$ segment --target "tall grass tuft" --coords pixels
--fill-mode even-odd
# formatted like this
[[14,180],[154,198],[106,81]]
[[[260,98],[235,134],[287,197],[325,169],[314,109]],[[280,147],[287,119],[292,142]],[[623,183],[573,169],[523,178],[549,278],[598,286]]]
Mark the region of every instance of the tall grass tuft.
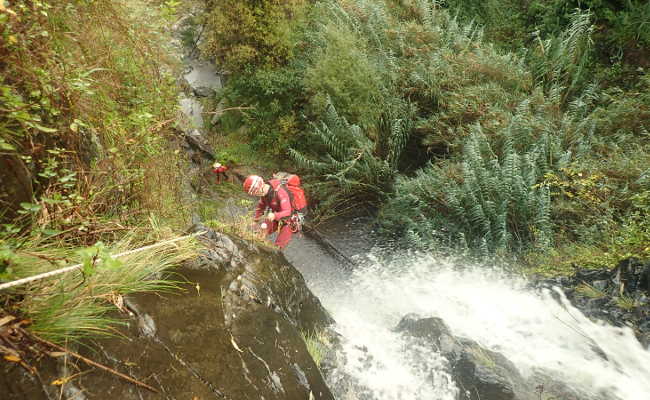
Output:
[[11,295],[22,300],[12,306],[19,309],[21,313],[33,320],[32,331],[44,338],[57,342],[76,340],[88,336],[112,334],[112,328],[118,321],[109,311],[123,308],[123,296],[136,292],[169,291],[177,288],[176,281],[169,279],[169,270],[198,253],[197,242],[191,238],[117,258],[111,256],[157,241],[169,239],[169,234],[160,231],[149,234],[128,234],[119,241],[109,246],[98,243],[88,248],[81,249],[66,247],[63,243],[42,245],[38,243],[23,243],[24,247],[15,250],[12,267],[15,278],[27,277],[57,269],[68,264],[83,263],[83,269],[42,280],[12,290]]
[[301,336],[307,348],[308,352],[314,361],[316,366],[320,368],[321,363],[326,354],[328,346],[328,340],[323,331],[317,331],[315,332],[301,332]]

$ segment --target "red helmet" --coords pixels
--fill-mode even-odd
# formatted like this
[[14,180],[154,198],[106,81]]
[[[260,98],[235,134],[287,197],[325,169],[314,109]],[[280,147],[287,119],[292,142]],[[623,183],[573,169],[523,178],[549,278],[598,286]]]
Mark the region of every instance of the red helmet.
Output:
[[245,192],[251,195],[258,195],[261,193],[264,186],[264,180],[260,176],[254,175],[249,175],[245,180],[243,184],[243,188]]

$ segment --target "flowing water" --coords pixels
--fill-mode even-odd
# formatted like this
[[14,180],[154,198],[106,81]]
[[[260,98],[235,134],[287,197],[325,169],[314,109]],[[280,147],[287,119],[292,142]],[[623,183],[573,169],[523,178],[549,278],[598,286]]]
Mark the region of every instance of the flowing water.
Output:
[[[412,340],[393,331],[401,318],[410,313],[416,313],[423,317],[437,316],[443,319],[454,335],[472,339],[484,347],[502,354],[514,363],[525,378],[541,368],[558,380],[592,398],[615,400],[642,400],[650,398],[650,352],[643,349],[630,330],[594,323],[570,305],[559,291],[531,291],[524,280],[515,278],[497,270],[461,265],[449,260],[435,259],[425,255],[411,255],[393,258],[390,262],[368,257],[352,270],[343,268],[314,241],[298,238],[284,253],[302,272],[310,287],[337,321],[336,330],[342,335],[345,358],[330,377],[330,384],[340,399],[413,400],[427,399],[454,400],[459,392],[446,371],[446,360],[431,350],[419,347]],[[349,390],[350,381],[355,382]]]

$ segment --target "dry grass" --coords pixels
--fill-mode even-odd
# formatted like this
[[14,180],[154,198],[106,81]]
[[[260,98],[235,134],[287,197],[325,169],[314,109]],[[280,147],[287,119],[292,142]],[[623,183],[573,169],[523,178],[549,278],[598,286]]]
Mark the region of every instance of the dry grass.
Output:
[[576,287],[576,292],[581,296],[590,298],[595,299],[599,299],[605,297],[606,293],[603,292],[588,284],[584,282]]

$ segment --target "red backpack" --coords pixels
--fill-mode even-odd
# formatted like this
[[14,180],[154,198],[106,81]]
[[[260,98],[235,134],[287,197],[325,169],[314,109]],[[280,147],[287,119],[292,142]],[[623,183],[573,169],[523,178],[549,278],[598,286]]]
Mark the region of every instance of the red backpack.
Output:
[[306,213],[307,201],[304,190],[301,186],[301,182],[299,176],[285,172],[278,172],[273,175],[272,179],[277,179],[282,187],[284,187],[289,195],[293,211],[301,213]]

